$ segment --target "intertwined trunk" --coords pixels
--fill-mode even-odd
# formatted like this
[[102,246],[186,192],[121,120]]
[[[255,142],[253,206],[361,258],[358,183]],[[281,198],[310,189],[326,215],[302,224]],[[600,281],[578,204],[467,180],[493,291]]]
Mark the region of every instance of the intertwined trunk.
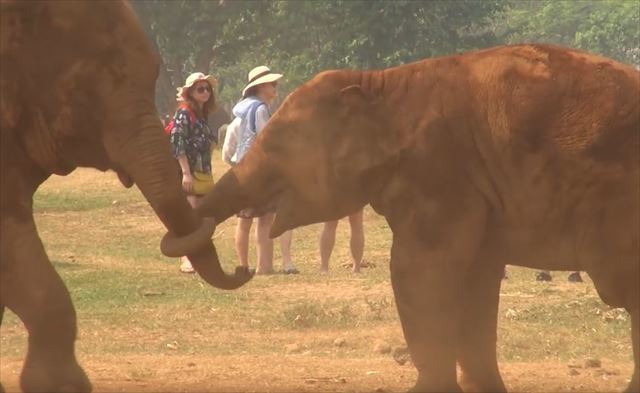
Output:
[[283,179],[279,178],[271,163],[266,157],[260,146],[255,146],[246,155],[239,164],[227,171],[210,192],[205,196],[196,209],[198,216],[213,217],[218,224],[245,208],[252,207],[258,207],[273,200],[277,197],[282,188]]
[[162,129],[159,119],[154,116],[149,116],[143,120],[142,130],[134,140],[125,147],[126,151],[122,152],[123,165],[152,207],[169,232],[168,237],[174,239],[192,236],[196,234],[198,241],[185,251],[197,273],[206,281],[215,287],[223,289],[234,289],[242,285],[250,279],[250,275],[240,270],[234,275],[227,275],[221,268],[215,248],[211,241],[211,235],[213,231],[213,224],[208,224],[196,215],[183,194],[177,164],[170,152],[170,146],[167,138]]

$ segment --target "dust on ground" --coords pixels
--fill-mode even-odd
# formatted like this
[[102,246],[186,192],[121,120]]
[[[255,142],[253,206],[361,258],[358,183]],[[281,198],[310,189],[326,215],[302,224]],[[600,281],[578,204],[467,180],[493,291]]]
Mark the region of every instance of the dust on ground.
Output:
[[[369,359],[353,359],[345,358],[329,360],[301,354],[291,355],[274,354],[273,356],[177,356],[156,355],[109,357],[81,360],[93,384],[95,392],[377,392],[404,392],[412,386],[417,374],[414,367],[409,364],[400,367],[391,357],[373,357]],[[557,362],[529,363],[501,363],[502,375],[509,391],[544,392],[606,392],[621,391],[626,387],[634,365],[630,363],[614,363],[603,360],[600,368],[584,368],[583,366]],[[5,359],[0,368],[0,377],[7,392],[19,391],[18,378],[23,359]]]

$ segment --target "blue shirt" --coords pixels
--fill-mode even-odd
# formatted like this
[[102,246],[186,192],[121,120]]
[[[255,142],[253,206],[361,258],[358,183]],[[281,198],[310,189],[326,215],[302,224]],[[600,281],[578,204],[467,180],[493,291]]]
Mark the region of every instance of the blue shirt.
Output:
[[256,136],[264,127],[271,116],[271,114],[267,104],[257,98],[257,97],[253,96],[244,99],[234,106],[232,113],[237,117],[241,119],[237,132],[237,145],[235,153],[230,160],[234,163],[238,163],[244,156],[255,140]]

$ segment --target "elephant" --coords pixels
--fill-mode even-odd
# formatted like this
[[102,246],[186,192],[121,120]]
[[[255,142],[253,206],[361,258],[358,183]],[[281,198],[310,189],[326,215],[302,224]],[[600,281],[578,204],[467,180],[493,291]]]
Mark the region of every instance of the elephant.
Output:
[[[155,84],[159,67],[159,56],[153,50],[129,4],[123,1],[38,1],[4,1],[0,3],[2,20],[0,39],[0,105],[1,164],[0,181],[0,311],[6,306],[22,320],[28,331],[28,349],[20,380],[21,388],[27,392],[91,391],[91,384],[75,357],[74,347],[77,329],[76,316],[67,288],[50,263],[36,229],[32,208],[34,191],[52,174],[66,175],[78,167],[91,167],[103,171],[114,170],[125,187],[137,186],[173,238],[172,249],[183,248],[198,274],[212,286],[223,289],[238,288],[252,278],[249,272],[241,268],[228,275],[222,270],[211,239],[215,226],[210,219],[201,219],[189,205],[181,189],[178,168],[154,104]],[[189,243],[180,242],[186,234]]]
[[[274,237],[297,226],[337,219],[369,205],[385,218],[391,230],[390,279],[404,336],[418,374],[414,392],[476,391],[499,392],[506,390],[496,359],[497,319],[501,278],[506,264],[550,270],[587,271],[604,303],[625,308],[631,315],[634,372],[628,391],[639,391],[640,318],[640,73],[632,67],[594,54],[551,45],[521,44],[428,59],[382,70],[329,70],[320,73],[294,90],[277,110],[242,161],[225,173],[196,209],[198,214],[221,222],[243,208],[277,200],[276,216],[270,235]],[[173,235],[166,234],[164,249]]]

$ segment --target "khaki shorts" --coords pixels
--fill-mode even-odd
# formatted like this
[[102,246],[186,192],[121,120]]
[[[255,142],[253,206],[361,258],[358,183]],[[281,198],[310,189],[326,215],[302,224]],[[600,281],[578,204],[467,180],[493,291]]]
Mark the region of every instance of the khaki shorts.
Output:
[[277,204],[275,199],[261,206],[248,208],[241,210],[236,216],[240,218],[250,219],[263,216],[269,213],[275,213]]

